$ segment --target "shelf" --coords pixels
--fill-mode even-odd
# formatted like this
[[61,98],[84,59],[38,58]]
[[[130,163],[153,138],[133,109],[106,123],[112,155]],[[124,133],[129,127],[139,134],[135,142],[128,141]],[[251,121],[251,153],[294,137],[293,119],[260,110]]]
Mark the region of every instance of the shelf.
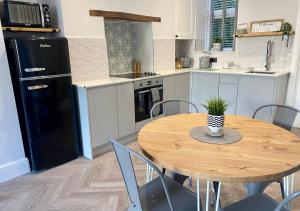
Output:
[[33,32],[48,33],[59,32],[61,31],[57,28],[37,28],[21,27],[4,27],[3,25],[2,29],[3,31],[20,32]]
[[123,20],[131,21],[144,22],[161,22],[161,18],[159,17],[146,16],[142,15],[128,13],[111,11],[95,10],[90,10],[90,16],[98,17],[102,17],[110,19]]
[[[258,32],[256,33],[251,33],[247,34],[235,35],[235,37],[243,38],[246,37],[253,37],[268,36],[282,36],[283,32]],[[291,32],[290,35],[294,35],[295,33],[296,32]]]

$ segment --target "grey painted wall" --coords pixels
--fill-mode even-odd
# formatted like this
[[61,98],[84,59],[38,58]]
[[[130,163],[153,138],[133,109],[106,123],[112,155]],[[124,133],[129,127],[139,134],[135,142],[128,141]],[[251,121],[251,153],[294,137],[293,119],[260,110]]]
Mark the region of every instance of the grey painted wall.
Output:
[[0,32],[0,183],[15,177],[29,172],[29,167],[27,158],[25,158],[21,134],[19,124],[16,107],[9,69],[4,41],[2,32]]

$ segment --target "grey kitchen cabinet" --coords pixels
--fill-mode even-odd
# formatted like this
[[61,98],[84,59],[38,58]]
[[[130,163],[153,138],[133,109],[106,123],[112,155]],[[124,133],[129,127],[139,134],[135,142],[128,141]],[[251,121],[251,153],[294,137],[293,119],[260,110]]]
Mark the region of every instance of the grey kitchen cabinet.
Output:
[[126,84],[117,85],[117,98],[118,118],[118,124],[119,138],[124,137],[135,132],[135,117],[134,96],[134,90],[133,83],[124,83]]
[[[175,86],[176,92],[176,98],[181,100],[190,101],[190,73],[187,73],[185,74],[176,75],[175,77],[175,81],[176,87]],[[181,113],[185,113],[189,112],[190,109],[188,104],[184,103],[181,103],[180,106],[180,111]]]
[[[257,108],[263,105],[277,103],[284,104],[286,90],[287,88],[287,83],[288,77],[286,76],[278,77],[278,78],[255,76],[250,77],[248,76],[240,76],[239,79],[238,89],[237,108],[236,114],[251,117]],[[258,113],[257,118],[263,120],[267,121],[271,121],[273,112],[272,108],[267,108]]]
[[96,156],[106,151],[108,144],[107,138],[119,139],[135,133],[134,95],[133,82],[128,83],[113,85],[87,88],[81,87],[76,87],[77,104],[79,115],[79,133],[82,144],[83,154],[86,158],[92,159]]
[[236,114],[237,101],[238,89],[238,83],[239,77],[235,75],[220,75],[219,93],[219,97],[220,97],[227,101],[228,105],[228,108],[225,114]]
[[195,104],[196,104],[199,109],[199,112],[207,112],[203,106],[202,105],[207,103],[208,100],[214,97],[218,97],[219,95],[219,86],[220,76],[219,74],[211,73],[198,72],[194,72],[192,73],[191,92],[191,101]]
[[169,77],[164,77],[163,80],[163,99],[165,100],[169,100],[176,99],[176,83],[175,76],[167,76]]
[[92,148],[98,147],[108,143],[107,139],[108,137],[117,139],[119,137],[118,130],[118,121],[116,87],[114,86],[107,86],[105,87],[99,87],[88,89],[88,105],[89,115],[90,123],[89,121],[90,128]]
[[[190,101],[190,73],[185,73],[183,74],[179,74],[171,76],[164,77],[163,81],[164,91],[164,100],[174,100],[174,99]],[[173,104],[172,106],[171,104],[167,105],[164,109],[170,109],[172,113],[181,111],[180,112],[184,113],[189,111],[189,106],[183,103],[179,105],[180,106]]]

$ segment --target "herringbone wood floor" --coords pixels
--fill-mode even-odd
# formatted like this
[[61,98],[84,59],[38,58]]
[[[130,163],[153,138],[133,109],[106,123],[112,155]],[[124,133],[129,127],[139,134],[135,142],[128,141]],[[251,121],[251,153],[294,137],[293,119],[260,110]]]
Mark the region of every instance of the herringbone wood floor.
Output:
[[[20,211],[33,210],[37,211],[52,210],[83,210],[88,211],[92,210],[103,211],[115,211],[126,210],[128,202],[127,194],[119,168],[113,153],[109,152],[99,157],[92,161],[81,158],[63,165],[35,175],[31,174],[20,177],[6,183],[0,184],[0,211]],[[237,185],[233,186],[229,184],[224,184],[222,188],[222,201],[223,205],[227,205],[244,197],[244,192],[241,185]],[[139,183],[143,183],[145,176],[145,165],[134,159],[134,163],[137,173]],[[279,184],[275,184],[268,188],[266,192],[276,199],[280,200]],[[300,190],[300,172],[296,176],[296,190]],[[202,197],[205,198],[205,184],[201,184]],[[294,206],[294,210],[300,210],[300,203],[296,202]],[[138,145],[136,142],[128,145],[138,150]]]

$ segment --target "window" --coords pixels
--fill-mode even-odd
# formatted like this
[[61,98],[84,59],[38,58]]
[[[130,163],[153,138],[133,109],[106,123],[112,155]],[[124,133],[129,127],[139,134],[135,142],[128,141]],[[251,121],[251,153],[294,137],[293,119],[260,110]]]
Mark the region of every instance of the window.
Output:
[[210,21],[210,28],[209,26],[210,33],[208,33],[208,42],[209,42],[208,46],[209,50],[212,46],[212,43],[215,38],[220,38],[222,39],[222,43],[223,51],[230,51],[234,50],[235,44],[235,40],[234,35],[236,30],[237,12],[237,0],[211,0],[210,5],[211,9],[210,18],[209,23]]

